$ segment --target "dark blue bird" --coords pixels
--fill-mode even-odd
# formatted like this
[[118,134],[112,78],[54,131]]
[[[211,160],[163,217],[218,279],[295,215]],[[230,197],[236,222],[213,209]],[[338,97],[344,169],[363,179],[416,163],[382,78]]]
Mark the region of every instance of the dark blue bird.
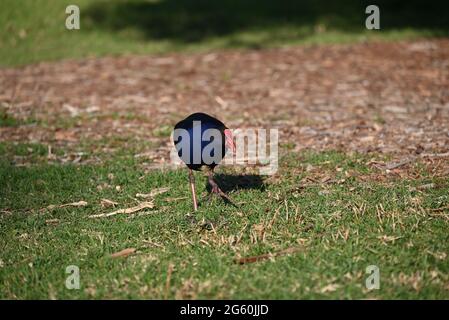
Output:
[[208,179],[212,192],[221,196],[230,201],[229,197],[219,188],[213,177],[213,173],[214,169],[224,157],[228,148],[235,152],[235,146],[233,139],[232,132],[219,120],[204,113],[194,113],[189,116],[175,125],[173,137],[175,147],[179,156],[189,169],[189,177],[193,201],[194,210],[196,211],[198,206],[196,198],[195,189],[194,178],[192,170],[199,171],[206,169],[208,175]]

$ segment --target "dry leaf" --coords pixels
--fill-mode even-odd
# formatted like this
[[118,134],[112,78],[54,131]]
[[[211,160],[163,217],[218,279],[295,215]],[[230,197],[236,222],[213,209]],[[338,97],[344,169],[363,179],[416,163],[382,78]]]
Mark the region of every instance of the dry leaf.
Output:
[[411,157],[402,160],[398,162],[391,162],[387,164],[385,168],[388,170],[392,170],[407,164],[410,163],[416,159],[416,157]]
[[322,292],[320,293],[332,292],[336,291],[339,287],[339,285],[337,284],[330,284],[324,287],[320,290]]
[[375,137],[373,136],[365,136],[363,137],[362,137],[358,140],[360,140],[360,142],[366,143],[374,141]]
[[80,202],[75,202],[67,204],[62,205],[59,207],[66,207],[70,206],[77,207],[87,206],[88,203],[85,201],[78,201]]
[[176,201],[188,199],[188,197],[173,197],[175,198],[170,197],[169,198],[165,198],[165,201],[168,202],[176,202]]
[[112,258],[125,257],[130,255],[134,253],[135,253],[136,249],[134,248],[127,248],[112,254],[111,256]]
[[391,242],[399,239],[402,237],[398,237],[392,236],[385,235],[381,236],[376,237],[384,242]]
[[101,199],[101,203],[102,207],[114,207],[114,206],[118,205],[118,203],[107,199]]
[[89,216],[89,218],[94,218],[107,217],[112,216],[118,214],[129,214],[148,208],[152,209],[154,207],[154,203],[152,202],[143,202],[138,205],[130,208],[117,210],[110,213],[93,215]]
[[227,109],[228,105],[228,103],[221,98],[222,97],[217,96],[216,95],[215,100],[223,109]]
[[145,198],[152,198],[156,196],[157,195],[167,192],[170,188],[168,187],[161,187],[163,188],[159,188],[152,190],[150,193],[146,194],[138,193],[137,192],[136,197]]
[[47,219],[46,221],[45,219],[45,223],[49,225],[53,224],[57,224],[59,223],[59,219]]
[[48,210],[52,210],[56,208],[73,207],[83,207],[88,205],[89,204],[85,201],[77,201],[79,202],[67,203],[69,204],[55,205],[50,205],[45,208],[44,208],[39,211]]
[[78,141],[73,131],[65,130],[60,130],[55,132],[55,140],[60,141],[65,141],[74,142]]
[[428,184],[422,185],[417,187],[418,191],[419,190],[431,189],[435,187],[435,184],[434,183],[430,183]]

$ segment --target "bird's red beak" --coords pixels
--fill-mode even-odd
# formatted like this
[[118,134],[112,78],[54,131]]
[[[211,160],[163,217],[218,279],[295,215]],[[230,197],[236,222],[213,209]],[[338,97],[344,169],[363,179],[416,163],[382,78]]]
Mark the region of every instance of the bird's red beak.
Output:
[[236,148],[233,137],[232,133],[230,129],[226,129],[224,130],[225,138],[225,144],[228,149],[231,149],[234,154],[236,153]]

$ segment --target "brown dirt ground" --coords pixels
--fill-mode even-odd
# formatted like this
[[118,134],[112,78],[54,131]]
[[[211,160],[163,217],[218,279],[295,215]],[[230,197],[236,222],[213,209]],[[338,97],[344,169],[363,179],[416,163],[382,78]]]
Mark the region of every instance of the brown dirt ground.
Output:
[[167,161],[169,142],[166,135],[158,133],[193,111],[204,111],[221,118],[230,127],[276,127],[280,129],[280,141],[296,151],[304,149],[352,151],[390,155],[396,159],[422,154],[440,154],[439,164],[448,169],[446,154],[449,150],[449,39],[391,43],[373,43],[300,47],[252,51],[237,50],[194,54],[172,54],[161,56],[133,56],[94,58],[76,61],[71,60],[0,69],[0,106],[17,119],[33,119],[34,123],[0,128],[0,141],[38,142],[55,146],[71,147],[81,141],[93,141],[118,136],[152,143],[151,158],[158,162]]

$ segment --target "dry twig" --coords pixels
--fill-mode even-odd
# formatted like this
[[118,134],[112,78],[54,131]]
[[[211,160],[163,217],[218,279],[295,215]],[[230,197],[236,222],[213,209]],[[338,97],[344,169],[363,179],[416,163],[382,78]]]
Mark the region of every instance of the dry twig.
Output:
[[89,218],[95,218],[108,217],[113,216],[119,214],[130,214],[147,208],[151,209],[155,207],[153,202],[143,202],[138,205],[130,208],[125,209],[121,209],[108,213],[102,214],[98,214],[89,216]]

